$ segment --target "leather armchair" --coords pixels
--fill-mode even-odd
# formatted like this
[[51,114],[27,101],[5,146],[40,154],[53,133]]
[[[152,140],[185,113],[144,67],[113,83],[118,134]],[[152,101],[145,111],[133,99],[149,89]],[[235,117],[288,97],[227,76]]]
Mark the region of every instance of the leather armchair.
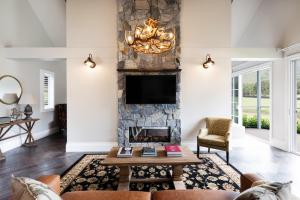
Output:
[[197,156],[199,157],[200,150],[200,146],[206,147],[208,148],[208,152],[210,152],[210,148],[226,151],[226,153],[227,165],[229,162],[229,140],[231,123],[231,119],[223,118],[206,118],[206,128],[200,129],[199,134],[197,137]]

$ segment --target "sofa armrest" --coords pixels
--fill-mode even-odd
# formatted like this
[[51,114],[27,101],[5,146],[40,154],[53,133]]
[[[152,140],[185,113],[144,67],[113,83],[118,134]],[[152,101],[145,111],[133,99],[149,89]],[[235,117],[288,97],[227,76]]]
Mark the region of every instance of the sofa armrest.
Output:
[[49,186],[55,193],[59,195],[60,193],[60,176],[58,175],[47,175],[45,176],[40,176],[37,180]]
[[204,136],[208,135],[208,129],[207,128],[203,128],[199,130],[198,138]]
[[240,182],[241,182],[240,192],[242,192],[250,188],[251,188],[252,184],[257,181],[261,181],[263,180],[262,177],[261,177],[256,174],[252,174],[248,173],[250,174],[242,174],[240,180],[241,178]]

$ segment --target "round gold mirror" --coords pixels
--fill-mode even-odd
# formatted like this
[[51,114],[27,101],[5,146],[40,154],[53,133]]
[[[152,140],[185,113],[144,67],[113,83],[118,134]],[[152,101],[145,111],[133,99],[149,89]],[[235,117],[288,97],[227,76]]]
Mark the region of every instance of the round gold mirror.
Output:
[[8,75],[3,75],[5,76],[0,77],[0,102],[5,104],[8,105],[17,104],[19,101],[22,95],[23,91],[22,86],[19,80],[12,76]]

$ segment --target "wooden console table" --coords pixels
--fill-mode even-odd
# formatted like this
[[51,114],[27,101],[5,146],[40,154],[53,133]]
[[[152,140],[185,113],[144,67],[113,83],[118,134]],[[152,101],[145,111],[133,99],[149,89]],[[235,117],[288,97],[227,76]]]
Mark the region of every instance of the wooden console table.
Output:
[[[32,128],[33,128],[35,124],[39,119],[19,119],[9,123],[3,124],[0,125],[0,141],[2,141],[15,137],[25,134],[27,134],[27,136],[24,142],[23,146],[29,147],[36,146],[35,141],[32,134]],[[17,126],[24,130],[25,132],[6,137],[4,136],[15,126]],[[1,151],[1,148],[0,151],[0,160],[6,159]]]

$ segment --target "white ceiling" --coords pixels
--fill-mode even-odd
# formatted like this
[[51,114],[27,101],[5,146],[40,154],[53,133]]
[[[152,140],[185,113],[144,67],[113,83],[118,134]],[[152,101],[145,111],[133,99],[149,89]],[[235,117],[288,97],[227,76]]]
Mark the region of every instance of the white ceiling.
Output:
[[28,0],[28,1],[31,6],[33,11],[38,19],[45,30],[48,36],[52,42],[54,46],[65,46],[66,42],[66,9],[65,0]]
[[7,47],[63,47],[66,43],[66,8],[64,0],[0,0],[0,25],[1,29],[0,34],[0,46]]
[[[300,28],[299,24],[300,18],[300,0],[234,0],[232,4],[232,47],[239,47],[272,48],[283,48],[296,43],[300,43]],[[25,47],[37,46],[62,47],[66,45],[66,4],[64,0],[0,0],[0,46]]]
[[232,4],[232,46],[237,47],[274,48],[283,48],[295,43],[300,42],[300,28],[299,24],[300,16],[300,0],[235,0]]

